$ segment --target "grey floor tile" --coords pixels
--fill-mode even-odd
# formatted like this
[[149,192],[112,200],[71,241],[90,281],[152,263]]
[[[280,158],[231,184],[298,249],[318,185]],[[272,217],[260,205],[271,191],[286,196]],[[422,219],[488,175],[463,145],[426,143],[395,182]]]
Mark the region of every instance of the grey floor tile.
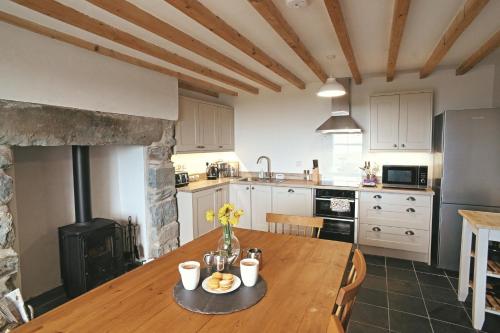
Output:
[[486,313],[485,317],[485,321],[481,330],[481,331],[489,333],[496,333],[500,332],[500,316],[488,313]]
[[422,292],[424,297],[424,299],[439,302],[446,303],[458,306],[461,306],[461,304],[458,300],[456,293],[451,289],[442,288],[433,286],[425,285],[421,285]]
[[381,266],[377,265],[367,264],[367,274],[383,277],[385,278],[386,276],[386,270],[385,266]]
[[457,271],[445,270],[446,275],[450,277],[457,278],[459,277],[459,272]]
[[415,282],[406,281],[402,280],[396,280],[388,279],[387,283],[388,285],[388,291],[390,292],[402,294],[411,296],[420,297],[421,297],[421,294],[417,283]]
[[434,333],[472,333],[477,332],[473,329],[460,326],[450,323],[440,321],[433,319],[431,319],[431,323]]
[[422,298],[420,298],[398,294],[388,293],[389,303],[389,309],[401,311],[419,315],[423,316],[427,316],[426,309]]
[[458,291],[458,283],[459,279],[457,278],[455,278],[449,277],[449,279],[451,283],[451,284],[455,291]]
[[365,261],[368,263],[366,264],[379,265],[385,266],[385,257],[381,256],[371,255],[367,254],[363,256],[365,256]]
[[390,315],[390,325],[391,331],[403,333],[431,333],[432,331],[429,319],[424,317],[414,315],[396,311],[390,310],[389,317]]
[[434,286],[451,289],[452,287],[448,279],[448,277],[431,274],[423,273],[418,272],[417,274],[419,281],[420,285],[429,285]]
[[347,333],[389,333],[389,331],[385,329],[373,326],[363,323],[358,322],[351,320],[350,321],[348,325]]
[[386,278],[376,276],[368,275],[362,285],[365,288],[380,290],[385,291],[387,290],[386,282]]
[[358,322],[364,323],[383,328],[388,328],[388,309],[367,304],[360,303],[356,302],[353,307],[351,316],[350,320]]
[[463,307],[456,307],[449,304],[441,303],[427,300],[426,304],[430,319],[431,318],[436,319],[466,327],[472,328],[472,326],[468,316]]
[[360,289],[356,298],[356,302],[361,302],[373,305],[375,305],[383,307],[388,307],[387,298],[387,294],[385,291],[363,288],[364,287],[360,288]]
[[405,280],[403,281],[417,282],[416,273],[412,270],[401,269],[392,267],[387,267],[387,275],[388,279]]
[[441,275],[445,275],[445,274],[444,270],[427,264],[422,262],[413,261],[413,263],[414,267],[417,272],[421,272],[434,274]]
[[387,257],[386,260],[386,264],[388,267],[392,267],[406,269],[413,269],[413,266],[412,261],[408,260],[401,259],[395,258],[391,258]]

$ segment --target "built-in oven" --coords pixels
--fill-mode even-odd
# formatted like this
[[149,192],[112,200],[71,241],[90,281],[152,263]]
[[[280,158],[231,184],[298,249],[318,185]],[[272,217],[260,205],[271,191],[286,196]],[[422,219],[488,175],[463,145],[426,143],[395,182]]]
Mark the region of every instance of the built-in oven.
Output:
[[[315,189],[314,212],[314,216],[323,217],[324,223],[320,233],[320,238],[354,243],[356,238],[356,225],[357,213],[356,209],[357,199],[357,192],[350,190],[324,189]],[[340,211],[332,209],[332,199],[340,199],[349,205],[349,209],[345,209]]]

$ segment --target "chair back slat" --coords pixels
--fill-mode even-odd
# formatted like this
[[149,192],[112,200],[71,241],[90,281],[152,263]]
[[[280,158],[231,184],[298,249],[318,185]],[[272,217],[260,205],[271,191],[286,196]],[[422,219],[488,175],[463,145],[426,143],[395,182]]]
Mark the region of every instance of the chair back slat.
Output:
[[[300,236],[302,235],[306,237],[319,237],[320,231],[323,226],[323,218],[319,217],[300,216],[280,214],[270,213],[266,213],[266,221],[268,224],[268,231],[272,230],[271,224],[274,224],[274,232],[277,233],[279,228],[278,225],[281,225],[281,234],[288,234]],[[317,231],[315,236],[315,230]]]
[[[338,321],[342,324],[343,328],[346,329],[352,306],[358,293],[360,288],[366,277],[366,262],[362,253],[358,248],[354,252],[352,263],[352,267],[348,275],[346,285],[340,289],[336,299],[336,306],[335,313],[331,316],[336,316]],[[332,319],[329,323],[332,324]],[[329,331],[330,333],[330,325],[329,327]]]

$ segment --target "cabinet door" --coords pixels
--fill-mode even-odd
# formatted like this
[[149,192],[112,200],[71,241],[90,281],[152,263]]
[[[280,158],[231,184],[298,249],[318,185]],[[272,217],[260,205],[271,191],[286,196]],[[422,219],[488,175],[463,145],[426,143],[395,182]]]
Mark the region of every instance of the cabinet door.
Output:
[[198,140],[197,144],[205,150],[215,151],[216,147],[216,121],[217,107],[213,105],[204,103],[199,103],[198,112],[197,132],[199,140]]
[[229,203],[229,185],[224,185],[226,186],[222,186],[215,189],[215,205],[214,210],[217,216],[218,209],[224,205],[225,203]]
[[217,107],[216,126],[216,142],[218,150],[234,150],[234,112],[232,109],[224,107]]
[[291,215],[308,216],[312,216],[313,211],[312,206],[312,190],[305,188],[274,187],[272,188],[272,209],[274,213]]
[[268,231],[266,219],[266,214],[272,212],[272,186],[255,185],[251,185],[251,204],[252,230]]
[[206,221],[205,217],[205,213],[210,209],[214,210],[215,206],[215,189],[210,189],[194,193],[193,196],[194,223],[195,227],[194,234],[195,232],[195,238],[199,237],[208,232],[214,229],[216,225],[215,221],[211,223]]
[[244,215],[240,219],[238,227],[242,228],[251,229],[252,227],[252,217],[251,194],[250,185],[231,184],[230,189],[230,202],[234,205],[236,209],[241,209],[244,211]]
[[432,93],[409,93],[409,94],[400,94],[400,109],[399,132],[399,145],[400,149],[411,150],[431,150],[432,128],[433,111],[432,110]]
[[177,142],[175,147],[177,152],[188,151],[192,151],[197,150],[198,143],[197,138],[198,133],[197,132],[196,126],[198,111],[198,102],[186,98],[180,97],[179,102],[179,118],[176,124],[176,130],[175,137]]
[[397,150],[399,145],[398,143],[399,137],[399,95],[390,95],[386,96],[375,96],[370,98],[370,150]]

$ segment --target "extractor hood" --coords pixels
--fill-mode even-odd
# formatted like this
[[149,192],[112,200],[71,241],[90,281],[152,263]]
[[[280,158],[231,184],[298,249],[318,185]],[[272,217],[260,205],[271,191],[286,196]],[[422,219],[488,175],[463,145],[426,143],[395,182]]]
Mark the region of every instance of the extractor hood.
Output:
[[350,78],[340,78],[336,80],[345,87],[346,94],[340,97],[332,98],[332,111],[331,115],[322,125],[318,127],[316,131],[323,134],[336,133],[361,133],[362,129],[352,118],[350,115],[350,100],[351,96],[350,87]]

